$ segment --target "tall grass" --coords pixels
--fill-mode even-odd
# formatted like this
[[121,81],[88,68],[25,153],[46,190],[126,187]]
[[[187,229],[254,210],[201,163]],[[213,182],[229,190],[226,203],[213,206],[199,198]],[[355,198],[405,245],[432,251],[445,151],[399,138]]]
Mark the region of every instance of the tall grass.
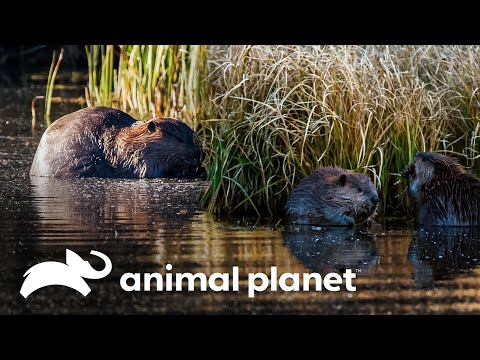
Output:
[[57,59],[56,55],[56,51],[53,52],[51,64],[47,80],[46,90],[44,96],[35,96],[32,100],[31,108],[32,112],[32,134],[34,133],[36,125],[36,113],[35,106],[36,100],[44,99],[44,117],[46,129],[50,126],[51,122],[50,116],[52,99],[53,99],[53,92],[55,81],[62,59],[63,59],[64,49],[62,48]]
[[147,119],[160,116],[181,118],[194,128],[198,127],[197,117],[203,113],[203,97],[205,80],[207,76],[206,59],[206,47],[193,45],[122,45],[118,46],[110,45],[89,45],[85,47],[87,56],[89,72],[89,81],[86,90],[86,99],[89,106],[103,105],[112,106],[130,113],[140,119]]
[[102,105],[111,107],[113,99],[114,64],[114,46],[110,45],[102,46],[92,45],[90,46],[85,46],[87,57],[89,77],[88,85],[85,91],[87,103],[91,107],[92,102],[98,106]]
[[48,78],[46,89],[45,100],[45,115],[46,127],[50,126],[51,122],[50,118],[51,104],[52,97],[55,80],[60,65],[63,58],[64,49],[62,48],[57,60],[56,58],[56,53],[54,50],[53,54],[52,61],[49,73]]
[[[299,181],[319,166],[335,165],[369,174],[381,192],[383,213],[405,209],[404,183],[400,181],[399,174],[404,166],[411,162],[416,152],[441,150],[456,153],[465,164],[479,168],[480,96],[477,91],[480,81],[480,46],[210,46],[128,46],[111,47],[118,53],[118,66],[111,66],[112,60],[107,55],[108,48],[88,49],[90,77],[87,95],[91,104],[113,105],[144,118],[155,116],[176,116],[194,126],[204,145],[209,173],[210,186],[203,200],[210,211],[217,213],[248,212],[263,216],[280,215],[289,192]],[[107,102],[101,96],[103,75],[108,80],[110,95]],[[105,67],[109,74],[95,75],[95,70]]]

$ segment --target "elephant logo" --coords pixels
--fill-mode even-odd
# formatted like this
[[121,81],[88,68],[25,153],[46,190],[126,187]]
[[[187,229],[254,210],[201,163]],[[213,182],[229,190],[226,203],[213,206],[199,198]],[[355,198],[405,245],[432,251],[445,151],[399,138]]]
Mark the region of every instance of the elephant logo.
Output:
[[43,287],[54,285],[61,285],[69,287],[78,291],[85,297],[90,293],[91,289],[83,278],[92,279],[101,279],[108,275],[112,269],[112,264],[110,259],[103,253],[93,250],[89,253],[100,258],[105,262],[104,270],[98,271],[91,267],[88,261],[83,260],[78,254],[66,248],[66,264],[59,262],[48,261],[37,264],[28,269],[22,277],[26,277],[21,288],[20,293],[25,299],[33,292]]

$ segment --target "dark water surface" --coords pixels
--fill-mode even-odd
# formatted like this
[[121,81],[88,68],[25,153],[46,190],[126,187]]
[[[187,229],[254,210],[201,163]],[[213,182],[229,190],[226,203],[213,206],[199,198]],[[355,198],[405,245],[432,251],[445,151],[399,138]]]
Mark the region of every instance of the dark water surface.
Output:
[[[50,313],[89,314],[210,313],[219,314],[395,314],[480,313],[480,271],[477,266],[480,255],[479,229],[439,229],[434,231],[416,230],[403,226],[385,224],[363,229],[325,228],[268,228],[218,222],[197,207],[198,200],[206,183],[202,181],[85,179],[69,181],[30,177],[28,173],[43,128],[39,127],[33,137],[30,128],[30,104],[33,91],[24,89],[2,89],[3,102],[0,106],[0,284],[0,314],[43,314]],[[19,293],[25,271],[41,261],[64,261],[66,248],[73,250],[97,269],[102,269],[101,261],[89,253],[94,249],[109,256],[113,264],[113,271],[103,279],[87,281],[92,291],[86,298],[74,290],[61,286],[41,288],[25,299]],[[167,263],[174,265],[172,272],[206,273],[225,272],[232,273],[232,266],[239,266],[240,291],[220,292],[209,291],[179,292],[152,291],[126,292],[119,286],[120,277],[127,272],[158,272],[165,275]],[[360,272],[353,283],[357,288],[356,292],[341,291],[301,292],[270,291],[258,292],[253,299],[248,297],[247,274],[261,272],[269,275],[271,266],[276,266],[279,274],[317,272],[321,274],[350,268]],[[53,105],[57,116],[75,110],[77,105]]]

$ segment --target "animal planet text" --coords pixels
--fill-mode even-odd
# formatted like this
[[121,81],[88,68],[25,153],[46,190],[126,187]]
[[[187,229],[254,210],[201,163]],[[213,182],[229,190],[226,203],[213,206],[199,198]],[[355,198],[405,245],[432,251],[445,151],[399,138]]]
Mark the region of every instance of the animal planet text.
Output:
[[[324,290],[335,292],[341,290],[341,285],[345,285],[346,290],[352,292],[356,291],[356,286],[352,285],[352,280],[356,277],[356,273],[350,269],[346,269],[343,275],[336,273],[326,273],[323,278],[319,273],[303,273],[302,276],[298,273],[283,273],[278,277],[277,266],[272,266],[270,276],[264,273],[248,273],[248,297],[253,298],[256,292],[262,292],[268,289],[271,291],[276,291],[280,289],[287,292],[292,291],[310,291],[311,288],[318,292]],[[239,270],[237,266],[233,266],[231,275],[228,273],[213,273],[209,276],[203,273],[171,273],[167,272],[164,276],[159,273],[143,273],[143,291],[152,291],[152,280],[156,281],[155,291],[184,291],[184,281],[187,280],[187,287],[188,291],[195,291],[195,283],[200,282],[200,291],[207,291],[207,287],[216,292],[225,291],[239,291]],[[120,284],[123,290],[128,291],[142,291],[142,273],[124,273],[120,280]],[[166,271],[171,271],[173,267],[170,263],[165,266]],[[313,279],[314,285],[310,286]],[[301,287],[301,278],[303,284]]]

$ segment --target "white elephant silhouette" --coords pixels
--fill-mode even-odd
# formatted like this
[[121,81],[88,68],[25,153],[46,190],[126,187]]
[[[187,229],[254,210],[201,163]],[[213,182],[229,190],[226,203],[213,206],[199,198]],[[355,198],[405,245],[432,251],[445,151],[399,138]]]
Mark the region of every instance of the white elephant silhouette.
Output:
[[43,287],[53,285],[61,285],[69,287],[76,290],[86,297],[91,290],[83,278],[94,279],[100,279],[106,276],[111,272],[112,266],[111,260],[103,253],[93,250],[89,253],[101,258],[105,263],[104,270],[98,271],[91,267],[88,261],[83,260],[78,254],[66,248],[66,264],[58,262],[49,261],[37,264],[28,269],[23,276],[26,277],[21,288],[20,293],[24,298],[28,297],[31,293]]

